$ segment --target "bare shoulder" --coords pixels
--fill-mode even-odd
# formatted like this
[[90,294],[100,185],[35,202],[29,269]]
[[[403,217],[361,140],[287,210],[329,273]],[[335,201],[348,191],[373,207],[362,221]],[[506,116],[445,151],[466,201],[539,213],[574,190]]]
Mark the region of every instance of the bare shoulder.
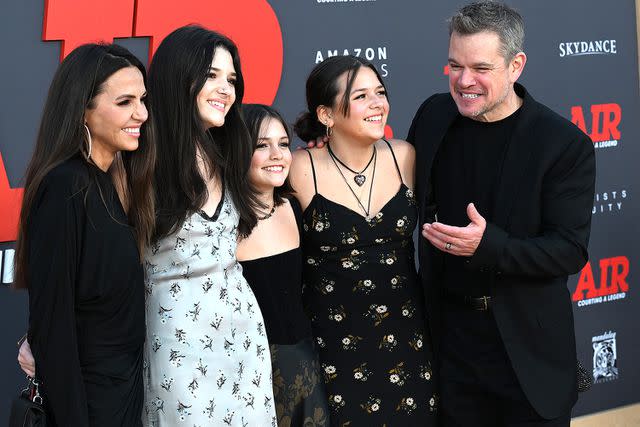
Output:
[[397,139],[389,139],[392,148],[402,175],[403,181],[409,188],[413,188],[415,169],[415,150],[413,146],[405,140]]
[[311,169],[311,164],[310,153],[306,150],[300,149],[302,150],[296,150],[292,152],[292,160],[290,172],[290,179],[295,179],[299,176],[303,176],[310,173]]
[[398,158],[403,156],[413,158],[415,157],[415,149],[413,145],[404,140],[400,139],[391,139],[387,141],[389,141],[395,153]]
[[304,210],[315,193],[314,186],[314,180],[311,156],[313,156],[316,149],[312,149],[310,150],[297,150],[292,153],[292,161],[289,174],[289,181],[295,192],[294,194]]

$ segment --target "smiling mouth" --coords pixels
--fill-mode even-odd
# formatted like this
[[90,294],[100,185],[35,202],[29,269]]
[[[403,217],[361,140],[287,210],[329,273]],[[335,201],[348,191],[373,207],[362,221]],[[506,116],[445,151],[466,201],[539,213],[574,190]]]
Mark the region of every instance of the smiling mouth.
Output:
[[122,129],[122,130],[129,135],[134,136],[136,137],[140,135],[140,127],[131,127]]
[[224,111],[226,106],[227,105],[222,102],[216,101],[207,101],[209,105],[213,106],[212,107],[221,111]]
[[274,172],[278,173],[283,171],[284,169],[285,168],[281,165],[276,165],[278,166],[270,166],[262,168],[262,169],[267,171],[270,172]]
[[381,122],[382,120],[382,115],[377,115],[369,117],[368,117],[364,119],[365,121],[370,122]]
[[480,94],[461,93],[460,93],[461,97],[464,99],[472,100],[477,98],[480,97]]

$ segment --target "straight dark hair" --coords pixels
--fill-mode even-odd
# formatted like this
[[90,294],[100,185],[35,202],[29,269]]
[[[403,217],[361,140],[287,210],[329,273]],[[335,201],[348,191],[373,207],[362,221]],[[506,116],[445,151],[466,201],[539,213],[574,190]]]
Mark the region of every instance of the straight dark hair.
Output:
[[[149,75],[149,91],[154,95],[149,106],[155,120],[158,151],[155,175],[156,203],[157,210],[155,240],[162,238],[177,231],[188,217],[202,208],[208,197],[205,179],[218,176],[232,200],[240,216],[239,233],[246,236],[256,224],[257,218],[253,208],[261,205],[246,178],[252,155],[252,145],[240,108],[244,93],[244,84],[237,47],[232,41],[223,35],[196,25],[190,25],[176,29],[162,41],[153,57]],[[206,80],[216,49],[225,49],[230,53],[237,76],[235,87],[236,100],[227,113],[224,126],[206,129],[199,114],[196,99]],[[211,176],[203,177],[197,165],[197,149],[202,154]]]
[[[30,212],[40,185],[47,174],[54,168],[75,156],[84,154],[87,135],[84,126],[85,110],[95,108],[94,100],[104,89],[104,82],[121,68],[134,67],[141,71],[146,86],[146,71],[143,65],[133,54],[123,47],[112,44],[85,44],[73,50],[60,64],[53,78],[44,107],[34,151],[25,174],[25,187],[20,217],[14,267],[14,288],[28,288],[28,261],[27,232]],[[129,224],[133,227],[139,252],[142,258],[143,249],[150,241],[154,226],[154,201],[151,188],[155,155],[151,125],[146,122],[142,127],[139,148],[132,152],[123,152],[116,156],[110,169],[118,195],[128,213]],[[88,185],[97,185],[97,191],[103,194],[95,175]],[[92,168],[88,168],[91,177]]]
[[[344,117],[349,116],[350,94],[353,83],[361,67],[371,68],[386,91],[386,87],[378,71],[373,64],[365,59],[351,55],[329,57],[315,66],[306,81],[306,92],[307,110],[299,116],[294,125],[294,132],[304,141],[311,141],[325,134],[326,128],[319,120],[317,114],[317,108],[322,105],[329,107],[337,107]],[[338,101],[337,97],[340,90],[339,79],[345,73],[347,77],[345,92],[342,98]]]
[[[262,126],[272,120],[276,120],[280,122],[285,130],[286,134],[291,142],[292,136],[289,126],[279,112],[272,107],[262,104],[244,104],[242,108],[244,116],[249,132],[253,144],[254,150],[259,139]],[[287,176],[282,186],[274,188],[274,202],[276,206],[281,205],[287,197],[291,197],[294,192]]]

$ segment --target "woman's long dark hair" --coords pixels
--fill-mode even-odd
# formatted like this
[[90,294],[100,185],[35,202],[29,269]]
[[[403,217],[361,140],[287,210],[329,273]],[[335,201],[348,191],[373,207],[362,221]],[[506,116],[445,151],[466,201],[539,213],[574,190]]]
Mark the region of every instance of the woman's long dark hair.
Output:
[[[200,209],[206,201],[208,196],[205,180],[216,176],[220,177],[240,216],[239,233],[246,236],[257,223],[254,207],[260,205],[246,178],[252,154],[252,145],[240,109],[244,93],[244,85],[238,52],[234,43],[225,36],[198,26],[190,25],[175,30],[162,41],[153,57],[149,75],[149,90],[154,95],[149,106],[155,121],[158,152],[155,176],[157,220],[154,239],[159,239],[175,232],[183,223],[187,217]],[[231,55],[237,78],[235,86],[236,99],[226,116],[224,126],[205,129],[196,104],[197,96],[206,81],[208,71],[217,48],[226,49]],[[198,167],[196,156],[197,148],[202,154],[212,176],[203,177]]]
[[[345,117],[349,115],[350,102],[349,97],[353,83],[360,68],[367,67],[373,70],[383,87],[384,83],[378,71],[372,63],[363,58],[350,55],[329,57],[315,66],[311,72],[306,82],[306,91],[307,111],[302,113],[297,119],[294,125],[294,131],[302,141],[311,141],[325,134],[326,128],[319,120],[317,114],[317,108],[322,105],[329,107],[337,107],[339,112]],[[340,91],[339,78],[346,73],[347,78],[345,90],[342,99],[338,100],[337,96]]]
[[[279,112],[272,107],[262,104],[244,104],[242,108],[245,121],[247,125],[254,149],[254,151],[260,135],[261,129],[263,124],[270,120],[276,120],[280,122],[285,130],[287,136],[291,142],[291,132],[289,126]],[[290,197],[294,191],[287,176],[283,185],[274,189],[274,202],[277,206],[282,204],[285,198]]]
[[[84,126],[85,110],[95,108],[94,100],[103,90],[107,79],[121,69],[133,66],[140,70],[146,85],[146,71],[142,63],[125,48],[111,44],[86,44],[75,49],[62,61],[53,78],[44,107],[34,151],[25,175],[25,187],[20,217],[15,261],[14,288],[28,288],[27,266],[28,262],[27,232],[30,212],[41,181],[54,168],[84,151],[86,132]],[[136,151],[122,153],[115,158],[112,169],[117,171],[114,179],[119,196],[128,210],[129,221],[134,230],[140,254],[150,241],[154,226],[154,202],[151,189],[155,152],[149,125],[145,122],[141,131],[140,145]]]

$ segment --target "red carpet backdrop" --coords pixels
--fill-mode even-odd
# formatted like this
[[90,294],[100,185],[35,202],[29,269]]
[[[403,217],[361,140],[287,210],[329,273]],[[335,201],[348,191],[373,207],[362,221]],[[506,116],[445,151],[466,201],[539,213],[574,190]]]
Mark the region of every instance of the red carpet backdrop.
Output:
[[[0,41],[3,53],[0,80],[0,230],[0,420],[7,419],[10,399],[24,381],[15,361],[15,341],[25,330],[27,322],[27,294],[9,289],[23,174],[32,150],[47,89],[58,62],[75,47],[85,42],[102,40],[119,42],[147,62],[163,37],[176,27],[196,22],[229,35],[239,45],[247,87],[245,101],[272,104],[291,122],[303,108],[305,78],[314,65],[328,56],[348,54],[369,58],[379,69],[389,89],[392,107],[387,134],[403,139],[416,109],[429,94],[447,91],[447,63],[448,39],[446,18],[464,2],[407,0],[108,0],[3,0],[0,9]],[[634,200],[640,181],[636,160],[640,158],[640,110],[635,9],[634,1],[567,0],[559,2],[510,1],[525,16],[527,65],[521,81],[535,98],[571,120],[591,137],[596,148],[598,171],[590,249],[590,261],[580,273],[569,280],[568,291],[574,302],[578,355],[595,380],[592,390],[580,396],[574,417],[640,401],[640,336],[635,332],[640,304],[635,293],[635,275],[640,253],[636,220],[640,215],[640,203]]]

